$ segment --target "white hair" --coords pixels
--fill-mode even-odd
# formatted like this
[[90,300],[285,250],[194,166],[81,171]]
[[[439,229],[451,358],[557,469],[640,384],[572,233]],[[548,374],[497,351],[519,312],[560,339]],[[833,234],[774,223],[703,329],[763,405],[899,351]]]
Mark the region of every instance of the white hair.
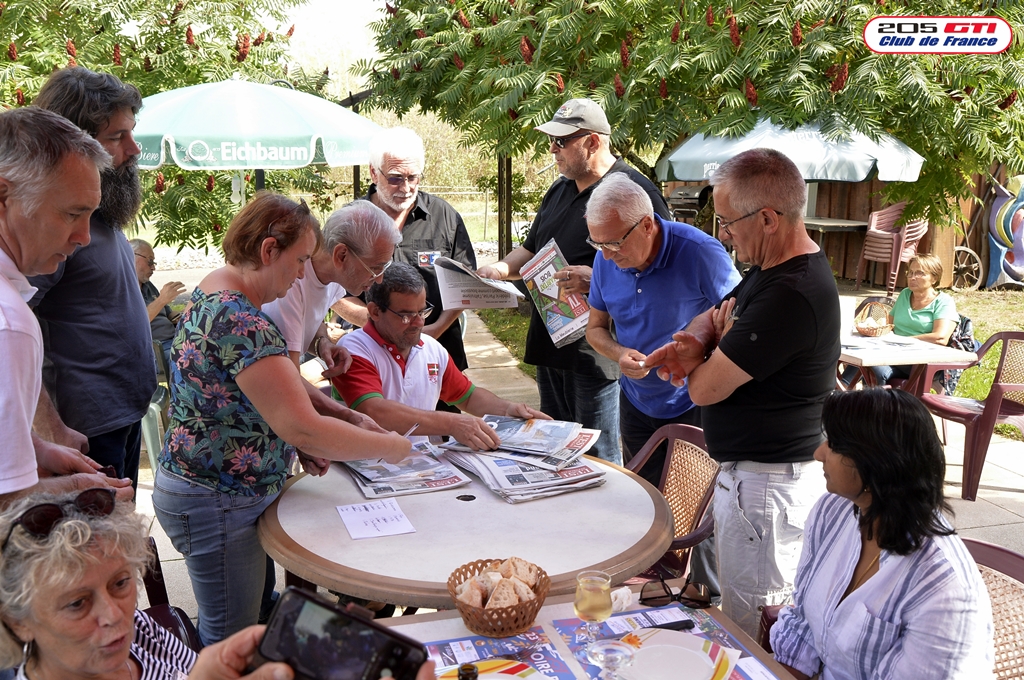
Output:
[[344,244],[355,252],[357,256],[367,256],[377,242],[386,241],[393,247],[402,241],[402,236],[391,218],[381,209],[367,200],[356,200],[333,212],[325,222],[322,229],[325,249],[327,253],[332,253],[337,245]]
[[370,164],[381,171],[385,156],[389,156],[394,159],[409,161],[417,165],[422,173],[425,166],[425,154],[423,142],[419,135],[410,129],[402,127],[396,127],[383,130],[372,138],[369,145]]
[[725,185],[729,186],[731,206],[742,215],[768,207],[776,210],[791,220],[800,219],[803,214],[806,203],[806,184],[797,167],[786,155],[774,149],[756,148],[744,152],[731,158],[716,169],[710,180],[712,187]]
[[623,222],[631,224],[654,214],[653,204],[650,197],[643,188],[632,180],[625,172],[611,172],[606,175],[594,189],[587,204],[585,218],[600,224],[607,224],[613,215]]

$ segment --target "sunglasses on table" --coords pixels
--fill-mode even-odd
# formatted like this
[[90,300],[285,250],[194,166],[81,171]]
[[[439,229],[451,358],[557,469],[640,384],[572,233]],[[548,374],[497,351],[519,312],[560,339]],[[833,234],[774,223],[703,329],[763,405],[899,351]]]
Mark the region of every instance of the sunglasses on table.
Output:
[[712,605],[710,592],[705,584],[697,582],[688,581],[678,594],[674,594],[664,579],[659,577],[659,581],[646,583],[641,590],[639,601],[642,606],[657,607],[662,607],[677,601],[684,606],[693,609],[703,609],[708,608]]
[[30,507],[13,523],[0,548],[0,553],[5,549],[15,528],[19,526],[36,539],[45,539],[62,520],[68,518],[64,507],[74,507],[78,512],[91,517],[107,517],[113,512],[115,505],[115,491],[110,488],[94,488],[82,491],[74,499],[61,503],[44,503]]

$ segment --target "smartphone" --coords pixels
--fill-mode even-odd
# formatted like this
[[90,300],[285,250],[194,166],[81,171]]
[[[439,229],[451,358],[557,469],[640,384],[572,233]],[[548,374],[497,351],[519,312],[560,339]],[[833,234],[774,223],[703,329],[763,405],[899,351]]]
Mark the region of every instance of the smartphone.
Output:
[[263,659],[286,663],[296,672],[296,677],[305,680],[379,680],[384,677],[399,680],[414,680],[419,668],[428,658],[426,647],[421,644],[374,622],[346,611],[340,605],[326,601],[307,591],[289,587],[283,592],[272,613],[258,651]]

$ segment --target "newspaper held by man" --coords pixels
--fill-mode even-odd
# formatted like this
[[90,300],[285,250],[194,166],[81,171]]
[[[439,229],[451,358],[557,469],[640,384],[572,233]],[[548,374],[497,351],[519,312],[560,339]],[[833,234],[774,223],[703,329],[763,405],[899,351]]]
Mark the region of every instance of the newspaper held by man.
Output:
[[438,458],[440,451],[427,441],[413,443],[411,455],[398,463],[392,464],[379,459],[367,459],[344,462],[357,485],[367,498],[379,498],[428,492],[458,487],[470,483],[471,479],[454,466]]
[[487,454],[447,451],[443,455],[446,459],[479,477],[487,487],[509,503],[516,503],[603,485],[605,472],[592,462],[583,459],[559,471],[548,470],[520,462],[497,458]]
[[584,336],[588,322],[590,308],[583,295],[575,293],[568,293],[557,285],[555,274],[568,265],[554,239],[550,239],[520,270],[520,274],[543,321],[555,346],[560,348],[573,342]]
[[514,308],[518,306],[518,299],[525,297],[511,282],[486,279],[479,276],[471,269],[461,263],[442,256],[435,259],[434,266],[441,297],[442,308],[446,310],[457,309]]

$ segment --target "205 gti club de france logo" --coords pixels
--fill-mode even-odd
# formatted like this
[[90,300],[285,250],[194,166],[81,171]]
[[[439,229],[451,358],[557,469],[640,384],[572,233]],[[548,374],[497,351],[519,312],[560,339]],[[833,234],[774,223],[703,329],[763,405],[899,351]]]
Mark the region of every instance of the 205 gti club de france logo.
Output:
[[1012,30],[1008,22],[999,17],[987,16],[876,16],[865,25],[863,37],[868,48],[877,53],[892,54],[998,54],[1008,49],[1012,41]]

